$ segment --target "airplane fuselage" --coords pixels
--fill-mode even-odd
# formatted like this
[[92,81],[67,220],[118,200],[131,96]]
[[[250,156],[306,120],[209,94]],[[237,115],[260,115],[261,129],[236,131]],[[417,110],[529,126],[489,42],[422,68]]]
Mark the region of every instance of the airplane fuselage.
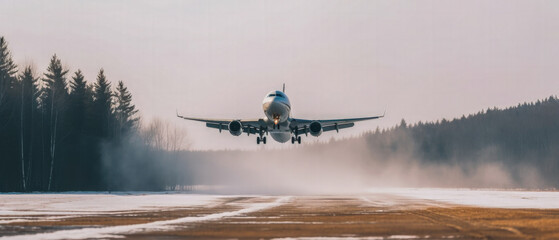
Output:
[[266,96],[263,101],[263,110],[267,118],[268,130],[273,139],[279,142],[284,143],[291,139],[291,132],[289,127],[290,121],[290,117],[291,105],[289,100],[285,93],[281,91],[270,91]]

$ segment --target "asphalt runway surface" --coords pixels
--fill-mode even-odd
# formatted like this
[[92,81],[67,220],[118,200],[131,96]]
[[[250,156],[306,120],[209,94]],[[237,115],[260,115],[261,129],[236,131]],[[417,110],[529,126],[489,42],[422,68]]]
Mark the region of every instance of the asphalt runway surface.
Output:
[[99,238],[154,239],[559,239],[559,192],[538,192],[483,190],[396,189],[345,195],[273,196],[253,195],[221,195],[174,193],[76,193],[54,194],[0,194],[0,239],[95,239]]

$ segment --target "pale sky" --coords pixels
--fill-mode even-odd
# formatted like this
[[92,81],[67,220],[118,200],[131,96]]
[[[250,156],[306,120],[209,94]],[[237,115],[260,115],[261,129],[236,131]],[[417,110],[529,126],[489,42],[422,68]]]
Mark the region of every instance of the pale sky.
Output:
[[[361,123],[339,134],[325,133],[320,139],[354,136],[377,127],[390,127],[405,119],[410,123],[457,117],[491,107],[506,107],[559,94],[559,1],[509,0],[437,1],[206,1],[42,1],[0,0],[0,34],[6,37],[15,60],[20,66],[33,63],[38,73],[44,72],[51,56],[56,53],[71,72],[81,69],[89,82],[93,82],[99,69],[103,67],[108,78],[114,85],[121,79],[128,86],[145,121],[158,117],[186,129],[193,149],[256,148],[255,137],[235,137],[225,132],[220,135],[215,129],[207,129],[203,123],[189,122],[175,118],[176,108],[181,114],[195,117],[248,118],[264,117],[261,104],[266,92],[281,89],[282,82],[287,84],[286,92],[292,102],[293,118],[327,118],[358,117],[388,113],[384,119]],[[265,148],[281,146],[274,142]],[[317,138],[303,138],[307,143]]]

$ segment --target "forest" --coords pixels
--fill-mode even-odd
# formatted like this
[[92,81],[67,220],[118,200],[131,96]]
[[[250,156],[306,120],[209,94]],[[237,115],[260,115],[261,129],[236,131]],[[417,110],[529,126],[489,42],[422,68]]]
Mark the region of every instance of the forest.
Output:
[[363,137],[371,150],[375,152],[375,158],[386,160],[403,153],[421,163],[429,165],[448,165],[459,166],[462,170],[467,172],[470,167],[491,163],[499,164],[511,177],[515,182],[514,187],[526,187],[555,188],[559,187],[559,135],[559,101],[556,96],[551,96],[546,99],[522,104],[504,109],[493,108],[449,121],[444,119],[436,122],[418,123],[408,126],[404,120],[399,126],[389,130],[377,131],[367,134]]
[[348,189],[353,184],[441,187],[500,187],[559,188],[559,99],[555,96],[503,109],[491,108],[455,119],[409,124],[404,120],[398,125],[388,129],[367,130],[358,137],[277,149],[246,151],[197,151],[185,150],[180,147],[185,135],[156,120],[143,127],[139,120],[138,111],[132,102],[132,95],[121,80],[114,88],[101,68],[94,83],[88,83],[79,69],[72,73],[63,67],[59,58],[54,54],[43,74],[36,74],[30,66],[15,66],[6,41],[2,36],[0,40],[0,192],[61,191],[186,190],[189,186],[224,185],[251,186],[257,189],[274,189],[298,187],[304,183],[316,189],[325,186],[340,185],[342,189]]
[[72,73],[65,69],[57,55],[53,55],[44,74],[36,74],[31,66],[18,66],[14,63],[5,38],[0,36],[0,191],[57,191],[80,190],[106,190],[111,187],[104,176],[107,163],[102,161],[103,144],[119,144],[123,136],[135,130],[138,122],[137,111],[132,102],[132,96],[122,81],[119,81],[114,89],[101,68],[94,83],[87,83],[80,69]]

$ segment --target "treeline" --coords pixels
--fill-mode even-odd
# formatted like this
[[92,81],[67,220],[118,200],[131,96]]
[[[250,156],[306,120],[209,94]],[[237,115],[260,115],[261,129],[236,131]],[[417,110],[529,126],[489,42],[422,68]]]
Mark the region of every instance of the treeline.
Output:
[[103,161],[104,145],[118,145],[127,134],[136,130],[138,119],[136,115],[137,111],[132,103],[132,95],[120,80],[114,90],[101,68],[93,84],[88,84],[80,69],[72,73],[61,64],[61,60],[54,54],[44,74],[36,74],[31,66],[19,67],[14,63],[5,38],[0,36],[0,191],[56,191],[79,190],[110,190],[111,185],[106,179],[104,171],[111,162]]
[[440,121],[408,125],[403,119],[400,125],[391,129],[374,131],[364,135],[368,148],[376,159],[387,161],[397,158],[412,158],[427,164],[441,164],[462,166],[464,171],[468,171],[468,167],[483,163],[501,163],[518,182],[532,170],[536,170],[535,176],[544,182],[530,183],[542,187],[559,187],[559,98],[552,96],[547,99],[503,109],[490,109],[449,121],[445,119]]

